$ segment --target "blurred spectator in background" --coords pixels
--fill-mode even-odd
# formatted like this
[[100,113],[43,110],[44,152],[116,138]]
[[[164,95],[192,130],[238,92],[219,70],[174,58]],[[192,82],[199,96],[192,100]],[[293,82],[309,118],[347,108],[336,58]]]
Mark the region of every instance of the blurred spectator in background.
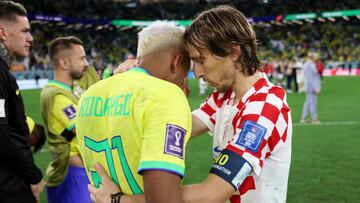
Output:
[[295,62],[296,80],[296,91],[300,93],[300,92],[304,92],[304,80],[303,65],[304,65],[302,61],[302,59],[297,59],[296,64]]
[[112,76],[114,68],[113,69],[113,64],[110,63],[110,65],[109,63],[103,71],[102,75],[102,79],[105,79],[111,76]]
[[309,52],[308,56],[308,60],[305,62],[304,67],[304,87],[306,95],[306,99],[304,104],[303,111],[301,117],[301,123],[305,123],[309,113],[310,113],[311,123],[314,124],[318,124],[320,123],[318,119],[317,110],[317,96],[320,92],[321,86],[321,82],[320,75],[317,69],[315,64],[318,59],[318,54],[314,52]]
[[271,82],[273,79],[273,73],[274,71],[273,64],[267,60],[264,60],[264,68],[263,70],[266,75]]
[[[320,57],[316,62],[316,67],[319,74],[321,78],[322,80],[323,78],[323,72],[325,68],[325,66],[323,61]],[[350,71],[349,72],[350,74]]]
[[287,80],[286,81],[286,91],[289,93],[293,93],[292,84],[294,80],[294,77],[293,72],[295,72],[294,66],[296,61],[293,59],[289,61],[286,69],[286,76]]
[[[360,28],[358,24],[358,20],[355,16],[348,19],[338,18],[334,21],[314,19],[314,22],[306,21],[297,22],[293,21],[273,23],[259,22],[253,24],[260,43],[261,58],[268,60],[270,65],[276,58],[276,64],[280,64],[294,58],[304,58],[309,49],[319,50],[327,68],[329,63],[339,64],[351,72],[354,67],[358,69],[360,46],[356,45],[360,43]],[[53,73],[46,73],[53,70],[46,49],[49,40],[64,34],[78,36],[88,45],[89,63],[95,67],[98,72],[102,72],[109,64],[118,64],[136,49],[137,40],[132,37],[138,32],[139,26],[117,26],[106,24],[89,23],[89,24],[65,22],[43,21],[33,20],[31,23],[36,43],[32,48],[33,57],[23,62],[26,70],[38,69],[43,72],[39,75],[43,78]],[[213,7],[222,2],[208,1],[198,1],[174,2],[170,4],[163,0],[145,4],[140,2],[112,1],[105,4],[100,1],[91,1],[91,7],[86,7],[88,1],[77,1],[72,3],[59,1],[55,1],[49,6],[40,0],[34,0],[26,4],[32,13],[53,16],[63,16],[77,19],[82,18],[92,21],[102,19],[125,19],[150,20],[159,18],[172,20],[189,19],[198,11]],[[257,17],[272,15],[285,12],[290,13],[296,13],[308,11],[310,7],[319,13],[324,10],[331,10],[354,9],[358,8],[358,0],[337,1],[330,4],[318,1],[287,1],[280,4],[276,1],[269,1],[265,3],[261,1],[254,1],[244,4],[239,1],[229,1],[239,9],[245,11],[248,16]],[[278,69],[273,78],[280,77],[273,82],[281,85],[285,80],[280,78],[286,74],[282,69]],[[35,76],[28,73],[25,77],[17,74],[19,78],[32,78]],[[85,7],[87,11],[77,12]],[[111,44],[117,46],[109,46]]]

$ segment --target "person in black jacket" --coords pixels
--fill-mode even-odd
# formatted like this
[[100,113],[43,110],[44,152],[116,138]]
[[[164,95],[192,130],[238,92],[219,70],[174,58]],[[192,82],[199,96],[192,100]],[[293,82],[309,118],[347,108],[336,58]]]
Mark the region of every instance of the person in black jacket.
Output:
[[31,150],[29,144],[29,130],[26,121],[23,102],[16,80],[9,71],[10,66],[12,59],[16,56],[27,56],[29,53],[30,46],[33,39],[30,33],[30,27],[25,8],[20,4],[9,1],[0,1],[0,203],[11,203],[15,202],[24,203],[30,203],[39,201],[40,193],[43,189],[44,183],[41,172],[34,163]]

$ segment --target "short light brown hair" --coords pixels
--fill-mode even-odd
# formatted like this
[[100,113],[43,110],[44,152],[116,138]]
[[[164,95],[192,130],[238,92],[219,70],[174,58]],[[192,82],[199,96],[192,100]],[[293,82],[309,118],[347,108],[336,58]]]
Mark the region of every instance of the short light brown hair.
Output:
[[231,45],[234,44],[240,46],[240,56],[237,62],[239,62],[242,66],[241,71],[249,75],[253,75],[258,70],[262,70],[261,63],[256,52],[256,34],[244,15],[236,9],[227,5],[223,5],[205,11],[199,14],[190,26],[186,30],[184,36],[185,44],[190,45],[199,50],[204,49],[208,49],[213,54],[221,57],[225,57],[232,52]]
[[5,20],[12,21],[16,20],[16,16],[26,16],[27,14],[27,12],[23,5],[16,3],[12,1],[0,1],[0,20]]
[[48,50],[49,52],[50,58],[53,63],[55,63],[58,55],[60,51],[72,49],[72,46],[75,45],[83,45],[83,42],[78,38],[74,36],[69,36],[65,37],[59,37],[55,39],[50,42]]
[[316,60],[320,57],[319,56],[316,52],[311,51],[307,53],[309,54],[307,55],[309,59],[310,58],[312,60]]

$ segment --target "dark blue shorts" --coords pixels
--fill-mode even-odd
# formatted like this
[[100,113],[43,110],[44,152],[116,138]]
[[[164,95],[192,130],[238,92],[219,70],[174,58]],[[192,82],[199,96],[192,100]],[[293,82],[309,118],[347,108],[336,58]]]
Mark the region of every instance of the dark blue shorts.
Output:
[[77,202],[86,203],[91,203],[90,195],[87,186],[88,188],[89,181],[84,168],[80,167],[69,166],[67,174],[65,177],[63,182],[59,185],[55,187],[46,187],[48,203],[79,203]]

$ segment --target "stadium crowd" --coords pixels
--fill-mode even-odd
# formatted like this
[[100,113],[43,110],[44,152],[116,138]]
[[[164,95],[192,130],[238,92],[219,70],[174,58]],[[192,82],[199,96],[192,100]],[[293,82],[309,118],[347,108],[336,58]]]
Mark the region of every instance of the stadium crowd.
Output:
[[[285,75],[291,70],[286,70],[292,60],[304,60],[306,53],[310,50],[318,52],[326,68],[339,67],[352,69],[359,67],[360,46],[356,46],[360,40],[360,29],[358,25],[359,19],[354,17],[349,20],[340,18],[334,22],[327,20],[323,22],[315,19],[315,22],[288,23],[277,24],[271,23],[255,24],[254,28],[257,33],[261,59],[274,67],[284,64],[283,68],[272,69]],[[49,78],[53,69],[49,59],[47,48],[50,39],[63,35],[76,35],[84,41],[89,63],[95,67],[101,76],[106,68],[110,69],[126,59],[129,54],[136,54],[135,50],[137,42],[136,37],[139,27],[115,27],[111,25],[105,26],[80,26],[57,23],[32,21],[32,32],[36,42],[32,46],[32,55],[12,65],[12,71],[29,70],[22,73],[15,73],[16,78]],[[75,1],[73,5],[60,1],[53,2],[50,6],[39,0],[29,3],[22,1],[31,13],[55,16],[60,16],[76,18],[107,19],[134,19],[138,20],[161,19],[191,19],[198,11],[211,7],[215,4],[204,1],[193,2],[190,7],[189,3],[174,3],[170,4],[162,3],[142,5],[138,3],[121,3],[113,1],[102,3],[95,1]],[[322,10],[336,10],[356,8],[356,1],[336,2],[330,5],[326,3],[310,1],[306,3],[293,2],[271,1],[267,3],[254,1],[245,5],[240,2],[232,3],[248,16],[262,16],[278,14],[291,13],[309,12],[309,6],[314,4],[312,8],[322,8],[318,12]]]
[[276,0],[241,1],[221,0],[158,0],[153,3],[145,4],[151,0],[135,1],[120,1],[106,0],[102,1],[90,0],[78,0],[71,3],[64,1],[53,1],[49,4],[43,0],[18,0],[27,7],[29,13],[33,13],[45,15],[59,16],[63,16],[75,18],[115,19],[135,19],[139,20],[160,19],[189,19],[193,18],[195,14],[202,10],[208,9],[220,4],[231,4],[243,12],[247,17],[256,17],[282,14],[283,15],[290,13],[300,13],[315,12],[350,9],[358,9],[358,0],[336,1],[329,2],[327,1],[316,1],[308,0],[298,1]]

